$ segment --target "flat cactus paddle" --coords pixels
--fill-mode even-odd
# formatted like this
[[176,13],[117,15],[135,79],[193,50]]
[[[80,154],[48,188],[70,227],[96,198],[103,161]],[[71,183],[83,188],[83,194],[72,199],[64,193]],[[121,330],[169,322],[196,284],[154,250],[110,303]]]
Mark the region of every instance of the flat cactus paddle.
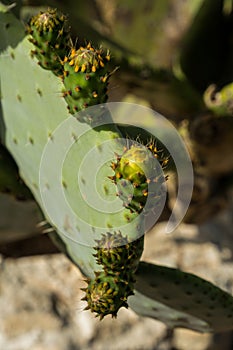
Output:
[[129,306],[136,312],[145,316],[149,316],[163,321],[172,328],[177,327],[183,327],[188,328],[202,332],[219,332],[228,331],[233,329],[233,297],[229,294],[211,283],[193,274],[183,272],[177,269],[140,262],[139,267],[136,274],[135,295],[129,298]]

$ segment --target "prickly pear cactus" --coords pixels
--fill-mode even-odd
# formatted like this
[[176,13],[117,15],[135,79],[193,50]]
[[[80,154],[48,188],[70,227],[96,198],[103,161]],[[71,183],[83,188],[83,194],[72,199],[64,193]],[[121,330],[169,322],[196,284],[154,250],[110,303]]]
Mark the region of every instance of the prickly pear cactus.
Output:
[[[22,177],[42,209],[46,218],[58,233],[67,247],[67,252],[88,278],[94,278],[94,272],[101,270],[93,255],[96,239],[106,232],[112,231],[117,227],[121,227],[121,234],[132,240],[141,237],[144,233],[144,223],[142,219],[128,209],[123,207],[122,202],[116,195],[116,187],[109,178],[112,174],[111,163],[114,158],[114,152],[122,153],[125,146],[119,139],[121,135],[116,125],[112,123],[111,117],[106,108],[101,108],[101,113],[105,114],[105,125],[92,128],[85,123],[81,123],[75,118],[69,115],[66,107],[66,103],[62,93],[64,86],[61,78],[56,77],[53,73],[38,66],[36,58],[32,58],[30,52],[34,49],[27,36],[14,47],[12,29],[22,32],[24,29],[7,10],[4,17],[3,35],[3,42],[4,50],[1,55],[2,108],[4,121],[6,128],[5,143],[16,160]],[[87,172],[85,167],[82,167],[83,160],[90,151],[94,152],[97,167],[104,155],[109,159],[101,168],[97,181],[99,192],[96,202],[89,206],[88,197],[94,195],[89,189],[92,188],[94,170]],[[117,202],[117,211],[106,213],[100,211],[100,201],[103,197],[108,207],[111,201]],[[92,67],[92,74],[96,73],[101,87],[104,83],[100,81],[98,68],[95,73]],[[64,160],[64,149],[67,145],[70,150]],[[99,146],[107,143],[106,149]],[[57,173],[58,168],[62,169],[61,174]],[[92,91],[92,82],[90,81],[90,91]],[[64,162],[60,167],[58,161]],[[77,173],[79,173],[79,178],[77,183]]]
[[[109,314],[115,317],[120,307],[131,307],[140,314],[160,319],[172,327],[185,327],[199,331],[228,330],[233,329],[232,314],[233,297],[199,278],[174,269],[139,263],[139,269],[136,271],[143,247],[144,221],[142,196],[147,197],[147,184],[141,170],[146,174],[148,168],[142,161],[131,161],[131,156],[136,155],[120,140],[121,134],[117,126],[113,124],[109,110],[97,107],[97,125],[92,128],[95,115],[85,108],[84,96],[90,106],[98,97],[106,99],[106,81],[101,81],[101,77],[108,77],[109,73],[100,62],[108,60],[107,56],[103,59],[102,54],[88,65],[81,60],[76,61],[78,50],[67,53],[63,61],[66,72],[71,70],[71,74],[63,73],[63,80],[37,65],[37,57],[31,58],[31,51],[35,49],[24,34],[24,29],[4,5],[0,4],[0,19],[1,23],[0,48],[1,95],[2,115],[5,127],[4,143],[16,160],[21,176],[33,194],[51,225],[56,231],[64,245],[66,252],[75,264],[79,266],[88,279],[85,298],[88,307],[101,318]],[[125,205],[125,196],[116,196],[119,178],[125,180],[129,181],[133,188],[132,205],[128,197]],[[99,192],[91,206],[88,201],[95,195],[92,184],[95,165],[99,163],[105,157],[96,177]],[[102,198],[108,208],[111,200],[117,204],[117,212],[103,212],[99,209]],[[72,105],[70,112],[74,113],[76,104],[78,109],[84,109],[79,120],[67,112],[67,103]],[[90,45],[87,50],[87,60],[94,56]],[[126,156],[127,161],[119,159],[115,160],[115,154]],[[77,78],[82,89],[75,89],[79,84],[74,82]],[[92,75],[93,79],[85,79],[87,73]],[[84,160],[90,152],[91,158],[87,157],[86,168]],[[103,116],[106,116],[106,123],[102,126]],[[68,96],[76,97],[72,101]],[[124,244],[119,246],[119,239]],[[138,188],[140,192],[133,192]],[[156,181],[156,194],[158,189]],[[115,167],[110,165],[115,162]]]

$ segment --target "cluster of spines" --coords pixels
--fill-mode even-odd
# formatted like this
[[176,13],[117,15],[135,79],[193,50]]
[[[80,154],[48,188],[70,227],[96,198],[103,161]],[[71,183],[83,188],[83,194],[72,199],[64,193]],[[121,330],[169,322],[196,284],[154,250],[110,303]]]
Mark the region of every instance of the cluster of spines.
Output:
[[[81,47],[78,49],[72,48],[69,54],[63,60],[64,69],[63,74],[63,81],[65,89],[63,92],[63,96],[67,103],[70,114],[74,114],[91,106],[104,103],[107,101],[107,89],[110,72],[108,68],[108,64],[110,60],[110,56],[109,51],[105,52],[102,48],[96,49],[89,43],[85,47]],[[91,123],[90,117],[86,118],[83,113],[78,120],[82,122]]]
[[141,213],[147,203],[147,209],[149,210],[154,207],[160,198],[162,187],[166,179],[163,174],[163,170],[169,159],[161,157],[157,151],[155,144],[152,142],[145,147],[138,143],[133,143],[124,151],[122,155],[116,155],[116,161],[112,162],[111,166],[115,174],[109,178],[116,184],[118,190],[117,194],[123,202],[124,207],[128,208],[133,212]]
[[66,29],[66,25],[67,19],[63,14],[59,14],[56,9],[49,9],[45,12],[41,12],[37,15],[31,18],[27,27],[27,31],[30,36],[29,41],[33,43],[36,49],[31,51],[32,56],[34,56],[38,59],[38,63],[45,69],[51,70],[57,75],[62,75],[62,68],[63,70],[62,62],[64,58],[67,53],[67,45],[70,41],[69,31]]
[[101,239],[96,241],[97,245],[95,248],[96,252],[95,257],[98,264],[102,266],[102,272],[95,272],[95,279],[91,280],[87,280],[88,285],[87,288],[83,288],[86,294],[83,300],[87,301],[88,306],[84,309],[89,309],[96,314],[96,317],[100,317],[101,320],[107,315],[111,315],[116,318],[118,310],[122,307],[128,307],[127,300],[129,296],[134,294],[134,283],[135,281],[134,274],[137,268],[143,249],[144,237],[141,237],[134,241],[130,242],[127,238],[122,236],[121,232],[115,232],[113,233],[107,232]]

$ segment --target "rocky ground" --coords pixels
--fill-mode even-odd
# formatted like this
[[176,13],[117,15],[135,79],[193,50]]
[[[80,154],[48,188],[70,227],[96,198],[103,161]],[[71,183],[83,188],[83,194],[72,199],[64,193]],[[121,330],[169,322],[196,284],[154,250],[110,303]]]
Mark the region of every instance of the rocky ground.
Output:
[[[233,350],[233,333],[219,334],[202,334],[182,329],[178,329],[172,332],[168,330],[164,324],[152,319],[139,317],[131,310],[121,309],[117,320],[106,317],[101,323],[89,311],[82,311],[86,303],[81,301],[83,294],[79,287],[84,286],[83,277],[77,268],[70,263],[66,257],[60,254],[1,260],[0,275],[0,349],[5,350],[108,350],[204,350]],[[147,235],[143,259],[149,262],[178,267],[206,278],[233,294],[233,235],[232,226],[233,222],[232,211],[228,210],[201,227],[190,225],[182,225],[173,233],[167,236],[164,232],[164,223],[160,223]]]

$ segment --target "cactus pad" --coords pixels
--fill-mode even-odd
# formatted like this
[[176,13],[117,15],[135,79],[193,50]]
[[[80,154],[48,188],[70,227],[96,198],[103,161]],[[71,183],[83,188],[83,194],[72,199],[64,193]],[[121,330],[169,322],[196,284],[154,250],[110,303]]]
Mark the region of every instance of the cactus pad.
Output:
[[136,273],[135,295],[129,298],[129,306],[139,314],[152,317],[162,321],[172,328],[177,327],[184,327],[201,332],[221,332],[233,329],[233,297],[229,294],[211,283],[195,275],[173,268],[141,262]]

